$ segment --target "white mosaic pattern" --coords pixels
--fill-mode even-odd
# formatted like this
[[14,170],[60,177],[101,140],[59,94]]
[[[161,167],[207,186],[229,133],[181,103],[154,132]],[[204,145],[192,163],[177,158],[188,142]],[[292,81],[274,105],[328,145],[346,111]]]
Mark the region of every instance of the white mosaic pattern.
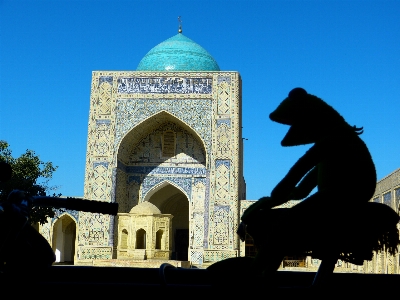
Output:
[[186,78],[180,77],[120,77],[118,80],[118,93],[123,94],[145,94],[149,93],[160,94],[172,93],[173,94],[212,94],[212,78],[194,78],[190,77]]

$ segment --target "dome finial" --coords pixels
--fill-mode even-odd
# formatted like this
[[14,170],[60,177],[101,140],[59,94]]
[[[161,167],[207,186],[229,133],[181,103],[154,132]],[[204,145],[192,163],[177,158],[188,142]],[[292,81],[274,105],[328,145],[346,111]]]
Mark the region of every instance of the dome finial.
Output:
[[179,27],[178,32],[178,33],[182,33],[182,23],[181,16],[178,16]]

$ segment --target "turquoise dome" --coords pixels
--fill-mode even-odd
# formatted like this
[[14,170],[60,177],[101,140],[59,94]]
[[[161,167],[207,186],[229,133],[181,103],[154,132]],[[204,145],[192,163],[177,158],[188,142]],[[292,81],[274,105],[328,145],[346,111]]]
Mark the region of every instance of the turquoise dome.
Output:
[[143,58],[140,62],[137,68],[137,71],[221,71],[217,63],[211,55],[202,47],[179,32],[178,34],[168,39],[151,49]]

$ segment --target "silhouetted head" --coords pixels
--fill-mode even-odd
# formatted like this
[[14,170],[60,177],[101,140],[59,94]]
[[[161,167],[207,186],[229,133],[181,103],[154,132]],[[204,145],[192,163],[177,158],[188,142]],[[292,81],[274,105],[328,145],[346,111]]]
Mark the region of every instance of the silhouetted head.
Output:
[[309,94],[302,88],[295,88],[289,92],[288,97],[284,99],[281,103],[269,116],[272,121],[291,126],[287,134],[281,142],[282,146],[292,146],[304,144],[315,143],[329,132],[331,132],[343,127],[343,125],[349,126],[338,112],[321,99],[313,95]]

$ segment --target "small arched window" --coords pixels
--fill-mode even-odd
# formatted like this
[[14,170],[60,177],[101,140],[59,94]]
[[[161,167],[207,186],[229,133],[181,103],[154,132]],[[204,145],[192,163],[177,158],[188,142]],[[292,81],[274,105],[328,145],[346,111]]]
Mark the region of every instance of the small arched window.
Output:
[[124,229],[123,231],[122,229],[121,238],[121,249],[127,249],[128,247],[128,233],[126,229]]
[[143,229],[139,229],[136,233],[136,249],[146,249],[146,231]]
[[161,251],[162,247],[162,243],[163,233],[164,233],[163,230],[159,229],[156,233],[156,244],[155,249],[160,249]]

